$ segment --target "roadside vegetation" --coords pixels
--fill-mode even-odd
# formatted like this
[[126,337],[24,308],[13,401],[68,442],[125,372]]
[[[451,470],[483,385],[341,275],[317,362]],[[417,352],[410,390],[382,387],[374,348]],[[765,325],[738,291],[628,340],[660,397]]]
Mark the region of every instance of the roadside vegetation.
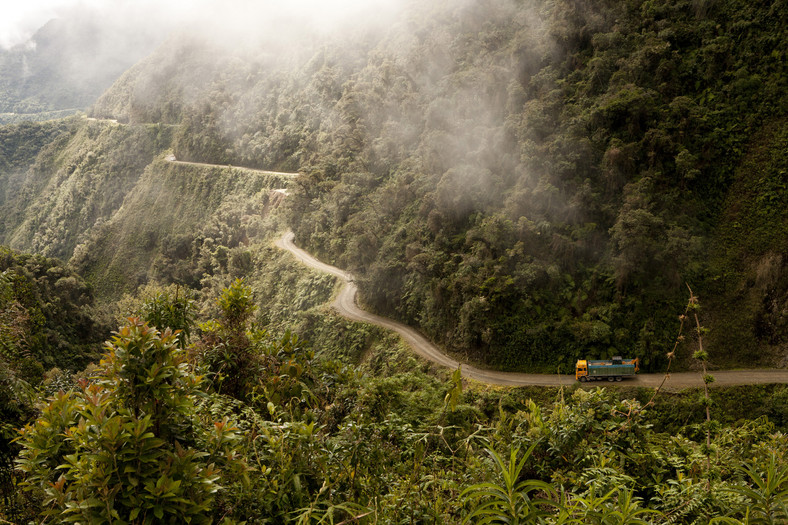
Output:
[[[2,384],[29,390],[21,437],[12,446],[19,454],[17,474],[11,478],[12,492],[5,491],[0,516],[15,522],[33,520],[99,523],[155,523],[165,521],[208,523],[645,523],[708,523],[711,518],[727,518],[719,523],[779,523],[788,518],[788,461],[784,450],[786,422],[744,413],[732,423],[715,415],[736,413],[715,407],[710,425],[705,420],[703,396],[696,403],[691,395],[659,394],[656,405],[643,399],[651,392],[628,392],[615,389],[489,389],[465,386],[456,373],[434,374],[406,362],[414,359],[389,347],[384,374],[375,374],[375,358],[358,366],[330,357],[291,332],[277,333],[261,329],[252,287],[236,279],[215,300],[216,316],[201,323],[194,297],[175,287],[143,292],[140,302],[127,302],[133,314],[105,346],[101,362],[75,374],[50,374],[34,388],[19,377]],[[714,398],[728,396],[782,399],[782,415],[788,391],[784,386],[714,390]],[[153,321],[178,328],[159,330],[147,323]],[[683,402],[687,420],[674,419]]]
[[[788,285],[788,86],[784,0],[481,1],[416,4],[380,32],[353,31],[341,38],[312,40],[296,53],[259,53],[175,37],[121,76],[90,110],[90,117],[0,126],[0,244],[0,299],[0,522],[348,524],[580,523],[603,524],[775,524],[788,522],[788,386],[713,387],[715,368],[786,365]],[[311,253],[355,273],[364,306],[415,327],[457,357],[505,371],[566,371],[580,358],[638,357],[646,371],[702,370],[707,388],[675,392],[628,388],[500,388],[464,382],[458,371],[439,370],[403,349],[397,338],[381,329],[341,319],[326,306],[338,286],[332,277],[307,271],[271,244],[288,227]],[[299,173],[297,177],[251,172],[240,167]],[[31,100],[30,112],[48,109]]]

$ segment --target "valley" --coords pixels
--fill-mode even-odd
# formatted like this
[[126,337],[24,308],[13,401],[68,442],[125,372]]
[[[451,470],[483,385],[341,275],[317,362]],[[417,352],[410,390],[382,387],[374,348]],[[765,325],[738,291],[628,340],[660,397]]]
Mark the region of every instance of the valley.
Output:
[[[482,0],[283,3],[112,3],[63,3],[56,17],[0,53],[0,523],[385,525],[507,523],[625,525],[742,525],[788,521],[788,73],[785,1],[701,0]],[[639,359],[641,371],[619,382],[579,383],[572,375],[577,359],[606,360],[619,355]]]

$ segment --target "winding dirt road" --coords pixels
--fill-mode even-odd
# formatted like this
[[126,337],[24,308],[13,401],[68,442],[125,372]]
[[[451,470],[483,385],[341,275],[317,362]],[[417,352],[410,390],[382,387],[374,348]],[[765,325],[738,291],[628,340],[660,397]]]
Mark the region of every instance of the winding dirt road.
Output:
[[[370,323],[395,331],[407,342],[414,352],[431,362],[452,369],[462,366],[463,377],[489,384],[507,386],[557,386],[575,384],[574,375],[553,375],[504,372],[480,369],[467,364],[462,364],[445,354],[416,330],[396,321],[367,312],[359,308],[356,302],[357,288],[350,273],[319,261],[293,243],[294,233],[286,232],[275,244],[280,248],[290,252],[306,266],[337,276],[344,284],[331,306],[341,315],[352,320]],[[750,369],[714,371],[715,385],[725,386],[747,384],[788,383],[788,369]],[[701,387],[703,383],[700,373],[690,372],[672,373],[665,383],[664,388],[672,390],[691,387]],[[630,386],[658,387],[664,379],[664,374],[641,374],[617,384]],[[178,161],[173,154],[164,159],[177,164],[201,167],[212,167],[225,168],[229,166],[194,162]],[[235,167],[242,170],[287,177],[294,177],[299,174]],[[100,119],[84,116],[89,121],[97,121],[120,125],[116,119]],[[286,188],[272,191],[287,194]],[[605,382],[589,384],[610,384]]]
[[[466,378],[489,384],[507,386],[557,386],[575,384],[574,376],[515,373],[486,370],[480,369],[467,364],[462,364],[445,354],[416,330],[396,321],[367,312],[359,308],[356,302],[357,289],[352,274],[318,260],[294,244],[294,232],[286,232],[275,244],[280,248],[288,251],[304,264],[312,268],[338,277],[344,284],[331,306],[342,316],[352,320],[370,323],[395,331],[407,342],[414,352],[431,362],[452,369],[461,366],[462,375]],[[750,370],[729,370],[712,372],[716,380],[714,385],[725,385],[783,383],[788,383],[788,370],[776,369],[754,369]],[[700,373],[688,372],[672,373],[665,383],[665,388],[673,390],[690,387],[701,387],[703,383]],[[664,374],[640,374],[615,385],[651,387],[658,387],[664,378]],[[609,385],[608,381],[592,384]]]

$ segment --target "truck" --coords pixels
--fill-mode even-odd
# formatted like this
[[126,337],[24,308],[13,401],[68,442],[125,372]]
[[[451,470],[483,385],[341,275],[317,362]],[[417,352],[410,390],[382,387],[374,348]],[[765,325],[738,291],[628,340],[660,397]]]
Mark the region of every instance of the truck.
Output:
[[634,376],[639,370],[639,362],[638,358],[625,359],[620,356],[615,356],[608,360],[578,360],[576,364],[576,379],[582,382],[599,380],[620,381],[624,378]]

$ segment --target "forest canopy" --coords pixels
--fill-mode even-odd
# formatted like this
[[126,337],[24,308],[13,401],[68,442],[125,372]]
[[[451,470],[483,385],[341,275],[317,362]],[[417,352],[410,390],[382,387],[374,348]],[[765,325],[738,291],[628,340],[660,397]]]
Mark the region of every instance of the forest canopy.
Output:
[[[63,520],[82,523],[517,523],[781,523],[788,520],[787,395],[785,384],[714,388],[714,370],[729,367],[785,367],[788,341],[788,81],[785,1],[703,0],[453,0],[407,3],[385,23],[277,41],[275,33],[206,38],[177,33],[119,77],[83,117],[0,126],[0,244],[0,287],[0,521]],[[501,388],[464,381],[460,370],[440,370],[415,356],[383,328],[344,320],[328,306],[338,283],[331,277],[306,270],[272,243],[291,228],[300,247],[355,274],[363,307],[414,326],[459,361],[507,371],[568,373],[578,358],[637,357],[648,372],[698,369],[704,388],[679,392],[633,388]],[[0,74],[0,101],[15,112],[51,109],[43,100],[19,99]],[[65,101],[72,85],[48,93]],[[47,94],[49,76],[32,92]]]
[[[123,78],[93,108],[94,115],[121,116],[131,122],[179,122],[172,144],[177,158],[301,172],[287,205],[297,240],[314,253],[358,274],[365,305],[414,325],[450,351],[498,368],[525,369],[570,366],[576,358],[637,354],[648,369],[660,368],[673,336],[670,320],[681,306],[686,281],[699,291],[717,325],[711,357],[716,366],[778,362],[785,348],[785,324],[776,320],[786,300],[786,134],[785,7],[782,2],[735,1],[517,2],[492,0],[414,6],[382,32],[353,32],[297,54],[252,58],[193,41],[162,50]],[[185,92],[197,71],[208,81]]]

